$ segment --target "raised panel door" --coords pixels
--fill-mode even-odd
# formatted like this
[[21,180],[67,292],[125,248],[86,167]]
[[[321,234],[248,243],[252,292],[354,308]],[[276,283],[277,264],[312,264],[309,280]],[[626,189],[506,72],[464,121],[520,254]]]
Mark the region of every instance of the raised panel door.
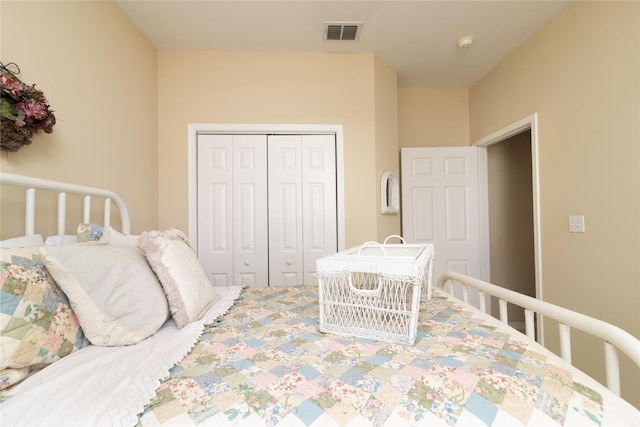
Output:
[[316,269],[316,260],[320,258],[337,252],[337,230],[335,140],[334,135],[304,135],[302,139],[302,182],[303,194],[302,198],[303,210],[303,258],[304,284],[310,284],[315,283],[313,275]]
[[232,193],[233,179],[232,156],[232,137],[228,135],[201,135],[198,139],[198,244],[197,253],[204,270],[214,286],[228,286],[233,284],[233,261],[234,255],[233,234],[233,216]]
[[302,195],[302,148],[300,135],[275,135],[268,138],[268,182],[269,200],[268,204],[269,222],[269,286],[293,286],[302,284],[303,280]]
[[268,286],[268,237],[267,214],[267,186],[266,137],[262,135],[233,135],[233,185],[234,275],[234,284],[244,286]]
[[215,286],[243,285],[254,286],[265,286],[268,282],[267,201],[266,166],[266,137],[262,135],[198,135],[198,257],[207,275]]
[[[479,190],[480,176],[478,147],[429,147],[427,148],[403,148],[401,154],[402,186],[402,220],[403,236],[408,243],[433,243],[435,248],[434,276],[436,280],[444,271],[453,271],[482,279],[481,270],[480,211]],[[470,296],[472,303],[478,300],[477,292]],[[461,297],[461,290],[455,290],[456,295]]]

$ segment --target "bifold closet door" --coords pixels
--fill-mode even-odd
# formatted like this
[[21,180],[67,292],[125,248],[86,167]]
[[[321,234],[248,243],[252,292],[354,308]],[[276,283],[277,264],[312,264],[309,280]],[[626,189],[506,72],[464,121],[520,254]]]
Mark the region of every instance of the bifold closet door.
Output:
[[303,220],[304,284],[317,283],[312,274],[316,271],[316,259],[322,257],[333,254],[337,252],[337,195],[335,135],[306,135],[302,137],[303,143],[302,157],[303,169],[302,183],[303,189]]
[[267,151],[265,135],[198,135],[198,256],[209,278],[215,286],[241,285],[254,286],[267,286],[268,282],[267,174]]
[[316,258],[337,252],[336,181],[335,150],[335,137],[331,135],[273,135],[268,138],[269,237],[269,286],[291,286],[315,283],[313,276]]

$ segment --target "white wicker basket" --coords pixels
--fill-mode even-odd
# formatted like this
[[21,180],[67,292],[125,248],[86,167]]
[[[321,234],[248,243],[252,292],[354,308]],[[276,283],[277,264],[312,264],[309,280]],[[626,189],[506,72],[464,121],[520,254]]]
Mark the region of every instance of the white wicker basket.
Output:
[[431,269],[434,250],[431,244],[416,245],[406,244],[381,244],[374,242],[368,242],[360,246],[317,260],[317,270],[320,308],[319,325],[320,331],[369,338],[410,345],[414,343],[416,337],[418,314],[421,296],[425,299],[430,298],[431,284]]

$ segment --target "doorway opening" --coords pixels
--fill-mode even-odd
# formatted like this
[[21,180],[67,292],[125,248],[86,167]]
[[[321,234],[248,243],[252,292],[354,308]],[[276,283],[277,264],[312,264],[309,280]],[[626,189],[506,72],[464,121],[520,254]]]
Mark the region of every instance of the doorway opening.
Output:
[[[533,246],[533,204],[531,176],[531,144],[530,129],[503,141],[487,147],[489,228],[491,283],[535,298],[535,268]],[[508,313],[509,324],[524,333],[524,312],[511,306]],[[497,317],[497,304],[493,304],[494,311],[493,315]]]
[[[484,187],[488,193],[481,198],[489,202],[483,208],[489,228],[490,282],[521,293],[541,299],[542,291],[539,198],[538,147],[537,138],[537,115],[534,114],[510,125],[474,143],[474,145],[486,148],[487,154],[487,183]],[[521,310],[509,309],[509,323],[517,328],[523,323],[524,315]],[[542,327],[542,318],[536,318],[536,339],[543,344]]]

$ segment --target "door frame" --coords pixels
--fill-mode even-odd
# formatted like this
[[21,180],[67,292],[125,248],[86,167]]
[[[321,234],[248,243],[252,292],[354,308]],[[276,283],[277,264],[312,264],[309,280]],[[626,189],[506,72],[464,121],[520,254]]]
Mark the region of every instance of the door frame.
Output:
[[[531,132],[532,185],[533,207],[533,225],[535,288],[536,298],[542,300],[543,296],[542,255],[540,216],[540,189],[538,135],[538,123],[537,112],[533,114],[517,121],[503,128],[472,143],[473,146],[483,147],[484,155],[486,159],[486,150],[489,146],[503,141],[513,136],[528,130],[532,131]],[[539,315],[537,318],[537,325],[538,339],[540,343],[544,344],[543,325],[543,320]],[[486,182],[485,185],[481,185],[481,191],[487,191],[487,194],[482,194],[481,199],[485,201],[485,205],[488,198],[488,186]],[[488,221],[488,206],[484,206],[482,210],[487,209],[484,220]],[[489,236],[486,236],[486,244],[488,248],[488,240]]]
[[197,203],[197,140],[199,134],[293,134],[297,135],[314,134],[329,134],[335,136],[336,146],[336,155],[337,235],[338,251],[345,250],[344,174],[343,125],[337,124],[241,124],[193,123],[188,125],[188,238],[194,248],[198,248]]

